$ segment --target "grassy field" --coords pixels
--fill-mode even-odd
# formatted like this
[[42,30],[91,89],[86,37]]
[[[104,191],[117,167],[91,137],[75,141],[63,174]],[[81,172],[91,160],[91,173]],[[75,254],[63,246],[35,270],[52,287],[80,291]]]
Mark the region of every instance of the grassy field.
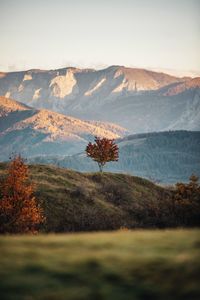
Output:
[[0,299],[5,300],[57,300],[61,299],[70,300],[99,300],[104,299],[108,300],[161,299],[186,299],[191,300],[200,298],[200,230],[126,231],[120,231],[113,232],[53,235],[23,236],[0,236]]

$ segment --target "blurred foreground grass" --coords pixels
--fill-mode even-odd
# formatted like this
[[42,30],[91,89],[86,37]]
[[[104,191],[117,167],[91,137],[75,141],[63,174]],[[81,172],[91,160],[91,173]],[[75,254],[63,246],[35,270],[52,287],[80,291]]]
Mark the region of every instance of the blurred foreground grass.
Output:
[[122,231],[103,233],[72,234],[28,236],[0,236],[0,300],[29,300],[38,299],[53,300],[65,299],[70,300],[99,300],[104,299],[108,300],[160,299],[200,299],[200,230],[189,230]]

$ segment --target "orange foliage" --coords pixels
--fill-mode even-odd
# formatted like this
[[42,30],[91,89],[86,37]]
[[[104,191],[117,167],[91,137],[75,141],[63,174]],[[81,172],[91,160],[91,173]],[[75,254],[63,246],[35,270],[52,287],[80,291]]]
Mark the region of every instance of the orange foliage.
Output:
[[3,182],[1,191],[2,197],[0,200],[0,233],[26,233],[30,232],[33,233],[37,232],[39,224],[45,221],[42,212],[42,210],[37,203],[35,198],[33,194],[34,192],[34,185],[29,182],[29,174],[28,167],[25,163],[21,156],[16,156],[10,163],[8,169],[8,174],[6,178]]
[[198,182],[199,178],[197,176],[193,175],[190,178],[190,182],[188,183],[177,183],[176,185],[176,189],[174,203],[174,209],[176,216],[176,218],[181,220],[180,221],[181,225],[186,225],[193,226],[197,225],[198,227],[200,223],[200,185]]
[[95,142],[93,145],[90,141],[89,144],[87,146],[85,151],[86,151],[87,156],[92,158],[93,160],[97,162],[101,173],[103,169],[103,167],[107,162],[112,161],[118,161],[119,151],[118,147],[112,139],[103,138],[95,137]]

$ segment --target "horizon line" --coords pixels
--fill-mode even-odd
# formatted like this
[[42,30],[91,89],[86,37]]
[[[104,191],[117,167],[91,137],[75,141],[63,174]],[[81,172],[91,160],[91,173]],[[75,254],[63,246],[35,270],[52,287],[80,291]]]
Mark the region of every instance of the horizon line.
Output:
[[114,67],[119,67],[129,69],[134,69],[145,70],[154,72],[158,73],[162,73],[168,75],[181,78],[188,77],[194,78],[196,77],[200,77],[200,70],[180,70],[168,68],[150,67],[145,67],[131,66],[121,65],[115,64],[102,66],[98,68],[97,66],[95,67],[90,67],[78,66],[71,64],[73,65],[64,66],[53,68],[25,68],[8,71],[6,71],[0,70],[0,73],[16,73],[20,72],[39,71],[43,72],[48,71],[54,71],[64,69],[72,69],[97,71],[101,71]]

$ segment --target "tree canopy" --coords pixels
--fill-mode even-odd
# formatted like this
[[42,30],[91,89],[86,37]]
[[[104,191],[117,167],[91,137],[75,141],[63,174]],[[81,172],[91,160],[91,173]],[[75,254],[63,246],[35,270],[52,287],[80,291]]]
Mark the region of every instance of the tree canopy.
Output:
[[101,173],[103,170],[104,165],[108,162],[113,161],[118,161],[119,155],[119,151],[118,147],[115,143],[113,139],[101,138],[96,136],[95,138],[95,142],[93,143],[89,142],[89,143],[87,146],[85,151],[86,151],[87,156],[91,158],[98,163],[99,169]]

